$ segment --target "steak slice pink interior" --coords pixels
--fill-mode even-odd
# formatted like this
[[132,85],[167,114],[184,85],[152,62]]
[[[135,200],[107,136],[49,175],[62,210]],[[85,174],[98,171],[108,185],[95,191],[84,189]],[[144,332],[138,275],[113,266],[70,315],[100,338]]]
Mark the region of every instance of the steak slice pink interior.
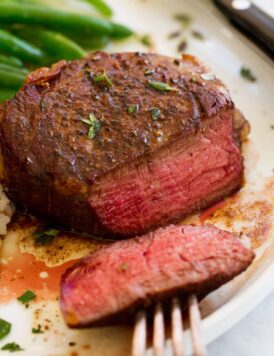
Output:
[[246,269],[254,258],[253,252],[242,245],[235,236],[230,233],[209,225],[197,226],[170,225],[138,238],[130,239],[116,242],[90,255],[68,270],[63,277],[61,291],[61,308],[68,325],[72,327],[83,326],[91,324],[103,324],[125,312],[130,313],[133,321],[133,314],[138,306],[143,305],[148,306],[158,300],[165,300],[175,295],[183,297],[191,293],[196,293],[200,298],[231,279]]
[[211,119],[210,123],[205,123],[204,130],[188,139],[184,137],[147,159],[143,159],[139,165],[133,163],[107,176],[92,186],[89,200],[93,210],[98,216],[100,221],[107,229],[115,234],[125,234],[132,235],[147,231],[152,228],[176,221],[192,211],[196,211],[209,204],[234,191],[240,185],[243,166],[240,150],[234,141],[232,135],[233,115],[232,110],[221,114]]

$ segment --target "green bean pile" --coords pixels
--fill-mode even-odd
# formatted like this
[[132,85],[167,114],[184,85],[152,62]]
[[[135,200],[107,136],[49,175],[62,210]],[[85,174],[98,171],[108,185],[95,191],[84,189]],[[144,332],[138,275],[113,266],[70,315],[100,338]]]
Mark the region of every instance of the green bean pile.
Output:
[[[22,85],[25,77],[29,71],[40,66],[46,66],[62,59],[72,60],[81,58],[86,54],[86,50],[95,50],[103,48],[111,39],[122,39],[132,35],[132,31],[128,28],[104,18],[73,12],[49,6],[46,1],[36,0],[0,0],[0,102],[7,99],[11,98]],[[111,8],[102,0],[78,0],[89,4],[105,17],[109,17],[113,14]]]

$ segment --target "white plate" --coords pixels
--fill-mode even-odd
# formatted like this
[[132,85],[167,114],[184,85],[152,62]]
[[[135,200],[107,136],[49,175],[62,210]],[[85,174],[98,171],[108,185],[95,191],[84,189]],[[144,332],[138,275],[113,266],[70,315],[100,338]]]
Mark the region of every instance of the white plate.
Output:
[[[194,19],[192,27],[204,33],[205,41],[199,41],[186,32],[184,36],[189,37],[187,52],[197,55],[201,59],[226,83],[236,104],[243,112],[250,122],[252,127],[251,136],[252,146],[246,150],[247,162],[258,159],[255,175],[255,165],[248,164],[249,188],[242,193],[243,199],[260,201],[260,196],[274,206],[270,196],[271,190],[265,191],[263,180],[260,176],[269,177],[273,174],[274,162],[274,130],[269,127],[274,124],[273,87],[274,89],[273,71],[270,60],[229,25],[209,1],[187,0],[109,0],[115,11],[115,19],[129,25],[138,32],[151,34],[155,45],[155,50],[159,53],[178,57],[177,47],[178,39],[168,40],[166,35],[180,28],[180,24],[173,19],[174,13],[189,13]],[[0,305],[0,317],[11,321],[13,325],[11,334],[5,339],[1,341],[0,346],[8,342],[17,341],[25,350],[19,355],[36,356],[53,356],[74,355],[70,352],[77,351],[79,355],[128,355],[130,350],[131,328],[110,328],[83,330],[69,330],[64,324],[58,313],[58,303],[54,302],[37,303],[27,310],[14,301]],[[203,301],[202,306],[204,335],[206,344],[211,341],[232,326],[260,302],[273,288],[274,266],[273,262],[274,256],[273,233],[268,225],[267,241],[257,249],[258,259],[248,271],[224,287],[213,293]],[[51,319],[50,328],[45,334],[37,335],[31,334],[31,326],[37,324],[33,317],[33,311],[41,309],[39,323],[46,319]],[[146,50],[136,39],[109,46],[110,51],[127,51]],[[238,74],[242,65],[249,66],[258,79],[256,83],[247,82]],[[231,229],[235,231],[241,229],[239,220]],[[227,227],[220,218],[217,225]],[[189,334],[187,336],[187,347],[190,351]],[[167,353],[172,354],[169,341]],[[76,346],[69,346],[69,342],[76,342]],[[264,218],[258,211],[259,219]],[[253,194],[250,189],[259,191]],[[255,219],[255,223],[259,225],[260,221]],[[244,219],[243,224],[249,224]]]

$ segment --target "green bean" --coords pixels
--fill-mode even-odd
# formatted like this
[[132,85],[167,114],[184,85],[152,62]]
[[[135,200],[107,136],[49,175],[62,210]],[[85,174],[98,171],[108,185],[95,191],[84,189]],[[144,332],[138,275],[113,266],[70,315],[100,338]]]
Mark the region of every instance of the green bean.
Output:
[[[108,44],[111,39],[107,36],[93,36],[91,35],[81,36],[73,31],[64,31],[64,35],[69,41],[72,40],[72,43],[78,44],[83,52],[83,47],[87,50],[96,50],[104,48]],[[37,46],[41,47],[44,51],[48,50],[48,52],[52,52],[49,47],[47,49],[40,36],[41,32],[47,31],[38,27],[31,27],[24,25],[14,25],[9,28],[11,32],[18,36],[20,35],[23,39],[33,43]]]
[[7,2],[2,2],[0,5],[0,23],[16,23],[45,26],[49,29],[59,30],[61,31],[67,29],[76,31],[80,34],[108,34],[112,32],[112,27],[111,23],[105,20],[86,15],[78,14],[48,7],[40,5],[25,4],[21,5],[17,3]]
[[65,59],[70,60],[75,59],[82,58],[86,53],[79,45],[72,40],[65,36],[57,32],[49,31],[40,28],[32,29],[26,27],[13,30],[17,35],[21,34],[22,37],[28,40],[33,42],[40,47],[56,60],[61,59]]
[[0,54],[0,63],[11,65],[11,66],[21,68],[23,67],[23,62],[18,58],[10,56],[5,56],[7,55]]
[[82,58],[86,54],[84,50],[76,43],[74,41],[63,35],[55,32],[49,31],[41,31],[38,35],[43,43],[44,47],[51,55],[60,59],[64,58],[69,60],[74,59]]
[[[2,29],[0,29],[0,47],[3,51],[11,54],[21,59],[29,62],[40,63],[44,56],[41,50],[25,41],[24,41],[17,37]],[[0,11],[1,13],[1,9],[0,7]]]
[[25,76],[30,72],[25,68],[20,68],[9,65],[4,63],[0,63],[0,69],[5,70],[8,72],[12,72],[20,74],[19,75]]
[[89,35],[90,36],[84,36],[80,37],[76,34],[72,32],[66,32],[66,36],[70,38],[76,42],[80,45],[87,50],[92,50],[101,49],[103,48],[109,43],[110,39],[108,36],[98,36],[94,37]]
[[[109,37],[103,36],[98,37],[83,36],[83,38],[71,38],[68,34],[67,36],[60,34],[54,32],[41,30],[41,34],[38,30],[38,36],[43,44],[43,48],[51,55],[57,59],[62,59],[62,58],[70,60],[73,59],[82,58],[86,53],[82,47],[90,50],[99,49],[103,48],[109,41]],[[79,44],[75,43],[78,42]]]
[[8,86],[8,87],[17,89],[21,87],[24,81],[25,77],[25,75],[22,75],[17,73],[13,71],[12,72],[8,72],[4,69],[0,69],[0,85]]
[[104,1],[100,0],[86,0],[84,1],[94,6],[101,14],[106,16],[108,17],[112,16],[112,10]]
[[17,90],[6,88],[8,89],[0,89],[0,103],[11,98],[15,95],[16,91]]
[[83,47],[89,50],[98,50],[103,48],[109,43],[110,39],[110,38],[105,36],[103,37],[102,37],[86,39],[85,38],[80,42]]
[[115,23],[112,23],[112,27],[111,36],[112,38],[116,38],[118,39],[128,37],[132,35],[133,33],[133,31],[127,27],[123,25]]

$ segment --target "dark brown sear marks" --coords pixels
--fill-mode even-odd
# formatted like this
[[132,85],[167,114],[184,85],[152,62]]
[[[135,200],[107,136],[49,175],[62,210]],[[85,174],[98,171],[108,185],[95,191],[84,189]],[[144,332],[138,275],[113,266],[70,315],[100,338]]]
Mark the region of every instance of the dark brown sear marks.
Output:
[[[13,99],[4,103],[0,108],[0,141],[4,164],[5,184],[8,188],[9,197],[23,207],[40,216],[79,230],[101,235],[111,233],[100,219],[97,210],[90,203],[90,198],[94,191],[104,194],[105,190],[102,184],[104,180],[131,167],[132,171],[138,170],[141,164],[157,158],[161,151],[166,152],[176,144],[191,143],[193,139],[216,121],[216,117],[227,111],[228,119],[233,121],[233,135],[238,144],[247,135],[248,125],[241,114],[237,115],[228,92],[223,84],[213,76],[205,75],[209,70],[194,56],[184,54],[181,60],[152,54],[139,53],[123,53],[109,54],[102,52],[96,52],[79,61],[57,63],[50,68],[42,68],[30,74],[25,84]],[[159,83],[149,86],[149,82]]]
[[[7,145],[12,147],[16,141],[21,143],[12,149],[17,150],[16,155],[20,157],[22,162],[26,162],[26,169],[31,171],[32,175],[39,176],[43,179],[59,177],[76,185],[90,183],[111,170],[148,153],[153,152],[187,132],[196,130],[201,124],[204,114],[210,116],[224,106],[232,105],[229,97],[220,81],[203,81],[199,75],[207,70],[193,56],[185,56],[183,60],[142,53],[107,54],[101,52],[90,55],[85,59],[68,63],[61,62],[50,69],[41,69],[31,74],[26,84],[13,100],[9,101],[3,109],[6,115],[2,117],[1,130]],[[91,113],[100,121],[101,129],[92,140],[87,137],[85,124],[81,121],[88,118]],[[148,78],[146,73],[149,67],[149,80],[160,81],[179,89],[179,92],[168,91],[160,92],[147,86]],[[105,72],[113,84],[111,86],[94,84],[93,75]],[[151,122],[151,111],[155,107],[161,114],[157,119],[157,125]],[[133,102],[140,109],[133,116],[128,114],[127,109]],[[161,129],[163,139],[159,140],[159,128]],[[191,82],[194,75],[200,80]]]
[[[188,130],[195,130],[198,121],[202,120],[203,114],[211,115],[220,107],[231,104],[229,97],[224,101],[223,93],[218,94],[221,83],[217,80],[206,82],[200,78],[199,83],[192,83],[193,72],[198,76],[206,70],[196,59],[190,56],[183,61],[151,54],[135,53],[108,54],[99,51],[80,61],[56,64],[53,69],[45,70],[43,80],[43,69],[38,69],[39,73],[32,73],[25,86],[7,106],[7,114],[2,123],[3,131],[10,130],[9,139],[20,141],[23,148],[20,154],[23,160],[37,152],[33,160],[32,169],[50,174],[76,177],[85,183],[127,162],[158,149]],[[101,129],[92,140],[87,137],[85,124],[80,120],[88,118],[91,113],[100,121]],[[149,68],[149,80],[163,82],[180,90],[177,92],[171,91],[159,92],[147,86]],[[161,114],[157,120],[161,125],[164,139],[159,141],[159,128],[151,124],[151,108],[158,108]],[[94,77],[105,72],[112,85],[103,82],[95,83]],[[139,109],[134,115],[129,115],[128,108],[132,104],[137,105]],[[32,139],[34,126],[39,128]],[[7,128],[5,122],[12,128]],[[59,161],[56,155],[62,157]],[[211,96],[215,98],[211,103]]]

